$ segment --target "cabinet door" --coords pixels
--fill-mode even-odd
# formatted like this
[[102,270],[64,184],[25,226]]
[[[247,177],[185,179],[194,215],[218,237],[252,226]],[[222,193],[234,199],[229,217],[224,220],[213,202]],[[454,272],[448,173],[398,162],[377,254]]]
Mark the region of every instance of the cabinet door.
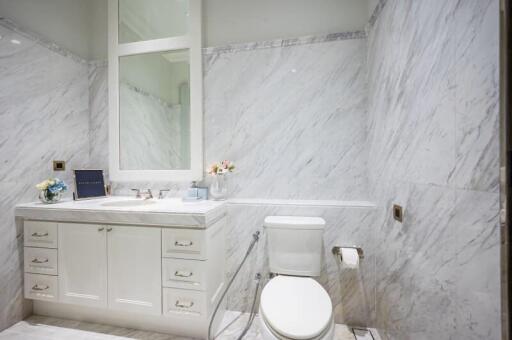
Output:
[[138,312],[161,315],[161,229],[146,227],[110,227],[108,234],[108,259],[109,309]]
[[60,302],[97,307],[107,307],[107,252],[106,227],[98,225],[70,223],[59,223],[58,227],[59,231],[58,246],[59,278],[59,292]]

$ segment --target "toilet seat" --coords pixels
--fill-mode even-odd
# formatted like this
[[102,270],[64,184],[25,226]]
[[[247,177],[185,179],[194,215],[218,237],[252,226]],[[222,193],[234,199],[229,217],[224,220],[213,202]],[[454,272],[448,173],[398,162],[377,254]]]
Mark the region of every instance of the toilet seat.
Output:
[[332,304],[329,296],[320,284],[311,278],[304,277],[282,276],[277,276],[269,281],[262,291],[260,302],[260,316],[272,331],[281,337],[292,339],[312,339],[321,337],[332,325]]

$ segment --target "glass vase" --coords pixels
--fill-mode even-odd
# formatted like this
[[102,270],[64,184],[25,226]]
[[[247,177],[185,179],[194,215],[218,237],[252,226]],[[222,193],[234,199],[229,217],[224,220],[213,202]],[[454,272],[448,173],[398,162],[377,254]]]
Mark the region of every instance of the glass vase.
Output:
[[53,204],[59,202],[61,198],[61,192],[52,193],[48,190],[41,190],[39,194],[39,198],[41,201],[42,202],[46,204]]
[[213,180],[210,187],[210,195],[213,200],[219,201],[226,200],[227,198],[227,188],[225,175],[220,174],[216,174],[218,175],[213,176]]

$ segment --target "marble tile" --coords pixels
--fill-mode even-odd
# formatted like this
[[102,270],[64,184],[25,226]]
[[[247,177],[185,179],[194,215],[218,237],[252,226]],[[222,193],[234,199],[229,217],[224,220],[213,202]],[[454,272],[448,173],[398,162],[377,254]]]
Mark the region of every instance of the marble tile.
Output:
[[[14,220],[14,206],[21,201],[34,201],[38,194],[34,185],[43,179],[53,175],[61,178],[71,185],[70,172],[60,173],[52,173],[52,160],[66,160],[68,168],[79,168],[87,166],[89,149],[87,64],[78,59],[70,56],[55,48],[50,48],[39,40],[12,28],[0,21],[0,34],[5,37],[0,42],[0,117],[2,124],[0,131],[0,188],[5,194],[0,199],[0,211],[2,218],[0,225],[0,304],[2,308],[0,312],[0,330],[20,320],[31,310],[31,304],[23,300],[22,286],[23,274],[22,246],[23,242],[21,225]],[[18,45],[10,43],[11,38],[20,41]]]
[[453,270],[456,278],[456,296],[457,310],[455,315],[457,322],[457,335],[466,339],[501,339],[500,280],[499,194],[464,190],[457,190],[454,213],[450,222],[451,227],[456,228],[456,266]]
[[[382,13],[385,17],[379,20],[369,36],[370,45],[368,58],[369,80],[369,148],[370,152],[369,165],[371,181],[406,180],[416,183],[446,185],[455,166],[455,107],[454,68],[455,46],[453,38],[453,16],[454,6],[447,1],[422,2],[388,1]],[[439,9],[432,12],[431,8]]]
[[[368,75],[369,185],[378,205],[376,243],[386,245],[376,249],[376,323],[384,338],[399,339],[496,339],[500,338],[499,305],[499,285],[498,172],[498,143],[497,76],[498,60],[497,45],[498,1],[418,1],[389,0],[380,2],[379,14],[368,30]],[[405,208],[405,218],[402,225],[391,218],[391,206],[397,202]]]
[[470,0],[459,2],[455,16],[456,32],[455,37],[457,42],[456,49],[457,70],[456,75],[456,97],[457,101],[456,110],[456,167],[451,179],[454,186],[464,189],[499,192],[499,0]]
[[104,170],[108,179],[108,93],[108,66],[104,63],[91,63],[88,68],[89,92],[89,107],[90,111],[89,122],[89,159],[89,165],[91,168]]
[[455,326],[455,293],[456,289],[454,271],[456,264],[454,244],[458,236],[450,225],[450,218],[454,210],[455,191],[438,186],[398,183],[389,196],[385,206],[395,203],[402,205],[405,210],[404,221],[400,223],[393,220],[390,214],[386,214],[384,222],[379,230],[377,244],[385,245],[377,250],[376,259],[376,292],[377,326],[384,330],[383,334],[393,339],[407,339],[414,333],[417,338],[432,338],[434,330],[443,333],[449,332]]
[[204,63],[206,164],[226,158],[232,160],[237,164],[237,173],[230,177],[231,196],[245,198],[361,199],[367,197],[366,172],[366,68],[364,58],[366,51],[366,42],[363,38],[295,46],[228,53],[217,53],[206,55]]

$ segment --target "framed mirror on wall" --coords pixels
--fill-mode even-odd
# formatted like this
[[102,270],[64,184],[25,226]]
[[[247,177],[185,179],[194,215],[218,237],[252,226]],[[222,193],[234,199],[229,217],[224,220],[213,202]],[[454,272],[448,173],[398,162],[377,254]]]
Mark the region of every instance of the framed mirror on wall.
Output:
[[111,179],[115,181],[170,181],[201,180],[203,175],[203,150],[202,133],[203,129],[202,94],[202,67],[201,0],[109,0],[109,170]]

